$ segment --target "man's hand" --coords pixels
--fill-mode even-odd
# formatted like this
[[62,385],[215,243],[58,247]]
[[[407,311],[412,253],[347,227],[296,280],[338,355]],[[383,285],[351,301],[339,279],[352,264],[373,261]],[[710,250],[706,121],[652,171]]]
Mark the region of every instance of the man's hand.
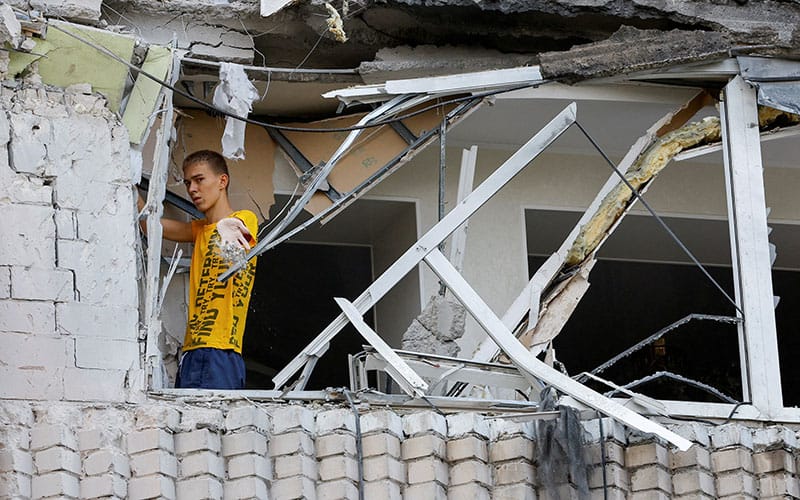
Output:
[[219,220],[216,226],[221,238],[223,244],[235,244],[246,250],[250,250],[251,247],[249,241],[253,239],[251,233],[240,219],[233,217],[229,217]]

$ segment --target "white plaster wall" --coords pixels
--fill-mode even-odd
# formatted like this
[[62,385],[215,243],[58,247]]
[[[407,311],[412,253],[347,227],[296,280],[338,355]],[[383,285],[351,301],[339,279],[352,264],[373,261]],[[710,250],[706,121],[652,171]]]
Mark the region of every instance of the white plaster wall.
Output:
[[104,98],[75,90],[55,91],[37,85],[23,84],[16,88],[3,87],[0,102],[0,221],[3,236],[0,240],[0,377],[0,398],[123,401],[134,396],[128,389],[141,389],[140,357],[135,215],[127,131],[115,115],[106,109]]

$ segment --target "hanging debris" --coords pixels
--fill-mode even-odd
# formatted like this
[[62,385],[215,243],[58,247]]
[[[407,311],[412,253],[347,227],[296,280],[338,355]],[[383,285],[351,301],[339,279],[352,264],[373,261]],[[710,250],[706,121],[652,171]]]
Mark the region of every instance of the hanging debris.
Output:
[[[258,92],[249,79],[242,66],[234,63],[221,63],[219,72],[220,82],[214,91],[213,102],[214,106],[237,116],[245,117],[252,111],[252,104],[258,97]],[[227,158],[240,160],[244,158],[245,122],[241,120],[226,117],[226,124],[222,140],[222,154]]]
[[336,40],[342,43],[347,42],[348,38],[344,30],[342,18],[339,13],[330,3],[326,2],[324,5],[329,15],[326,21],[328,27],[328,31],[333,35]]

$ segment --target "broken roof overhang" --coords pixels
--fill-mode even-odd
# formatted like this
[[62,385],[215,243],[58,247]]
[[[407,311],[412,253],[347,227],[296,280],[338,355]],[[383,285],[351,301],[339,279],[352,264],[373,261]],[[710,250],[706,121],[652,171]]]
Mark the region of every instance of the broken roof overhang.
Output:
[[800,114],[800,63],[796,61],[750,57],[739,57],[738,61],[742,77],[749,83],[757,88],[759,104],[795,114]]

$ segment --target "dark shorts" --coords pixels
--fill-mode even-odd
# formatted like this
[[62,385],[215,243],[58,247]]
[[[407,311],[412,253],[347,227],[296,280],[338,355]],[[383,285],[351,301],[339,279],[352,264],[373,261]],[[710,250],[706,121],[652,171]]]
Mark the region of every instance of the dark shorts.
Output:
[[175,388],[189,388],[235,390],[244,389],[245,377],[245,364],[241,355],[232,350],[224,350],[212,348],[197,348],[186,352],[181,358],[175,384]]

